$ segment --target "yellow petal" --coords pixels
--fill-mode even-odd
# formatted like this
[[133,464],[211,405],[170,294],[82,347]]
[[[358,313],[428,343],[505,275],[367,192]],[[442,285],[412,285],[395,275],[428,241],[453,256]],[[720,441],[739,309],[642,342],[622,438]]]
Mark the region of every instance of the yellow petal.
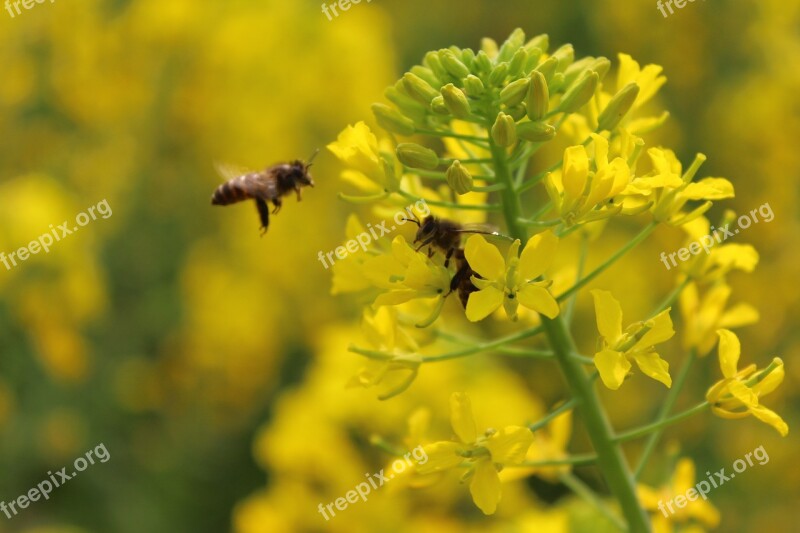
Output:
[[631,363],[627,359],[622,353],[607,349],[595,354],[594,361],[603,382],[609,389],[616,390],[620,387],[629,371],[631,367]]
[[517,294],[518,301],[523,306],[538,312],[552,319],[559,315],[560,309],[557,302],[547,289],[543,287],[531,284],[522,287]]
[[581,145],[566,148],[564,155],[562,180],[567,204],[580,197],[585,187],[588,176],[589,168],[588,157],[585,148]]
[[727,179],[721,178],[705,178],[697,182],[689,184],[681,193],[682,196],[692,200],[719,200],[734,197],[734,190],[733,186]]
[[668,308],[646,323],[650,328],[634,346],[632,349],[633,351],[650,347],[664,342],[669,339],[675,334],[670,315],[671,308]]
[[504,292],[491,286],[481,290],[470,294],[467,304],[466,311],[466,316],[470,321],[475,322],[481,320],[499,308],[503,304]]
[[772,426],[784,437],[788,434],[789,428],[785,421],[777,414],[764,406],[758,406],[750,409],[750,411],[756,418]]
[[421,474],[426,474],[454,468],[463,462],[464,458],[457,453],[465,448],[462,444],[449,441],[441,441],[424,446],[423,449],[428,460],[424,464],[417,463],[416,467],[416,471]]
[[553,261],[558,244],[558,238],[550,231],[539,234],[529,239],[520,257],[518,268],[520,279],[524,281],[532,280],[543,274]]
[[478,437],[470,400],[466,393],[453,393],[450,398],[450,406],[451,424],[454,431],[462,443],[474,443]]
[[605,339],[607,343],[613,344],[622,336],[622,312],[620,304],[613,296],[611,292],[597,289],[591,291],[594,301],[596,318],[598,331]]
[[491,452],[492,462],[507,465],[511,465],[518,464],[524,460],[528,450],[534,439],[533,433],[527,427],[513,426],[507,426],[500,430],[482,444]]
[[740,327],[756,323],[760,317],[758,310],[754,307],[745,303],[740,303],[731,308],[721,316],[717,326],[724,328],[733,328]]
[[728,392],[737,400],[747,407],[752,408],[758,407],[759,403],[757,395],[740,381],[735,380],[728,383]]
[[718,349],[721,371],[726,378],[732,378],[737,374],[738,363],[741,351],[741,347],[738,337],[731,331],[725,329],[721,329],[717,331],[720,340]]
[[493,514],[501,497],[501,483],[497,472],[491,461],[487,460],[477,462],[473,475],[470,481],[470,490],[473,500],[476,505],[484,514],[489,515]]
[[668,387],[671,387],[672,381],[669,372],[669,364],[653,351],[649,353],[634,353],[633,357],[639,368],[645,375],[662,383]]
[[485,278],[491,280],[500,280],[504,279],[505,273],[505,261],[497,248],[489,243],[480,235],[473,235],[467,241],[465,248],[465,256],[471,268],[476,272]]
[[782,382],[785,374],[783,362],[778,358],[776,358],[777,367],[773,370],[761,381],[752,387],[752,389],[758,396],[760,398],[775,390]]

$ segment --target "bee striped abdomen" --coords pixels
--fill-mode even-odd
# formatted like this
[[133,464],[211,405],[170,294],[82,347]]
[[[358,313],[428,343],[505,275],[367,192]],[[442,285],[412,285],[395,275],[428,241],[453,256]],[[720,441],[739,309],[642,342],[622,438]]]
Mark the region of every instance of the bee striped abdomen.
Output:
[[212,205],[227,205],[254,198],[252,191],[253,187],[247,178],[249,176],[241,176],[241,177],[230,180],[219,186],[215,191],[212,197]]

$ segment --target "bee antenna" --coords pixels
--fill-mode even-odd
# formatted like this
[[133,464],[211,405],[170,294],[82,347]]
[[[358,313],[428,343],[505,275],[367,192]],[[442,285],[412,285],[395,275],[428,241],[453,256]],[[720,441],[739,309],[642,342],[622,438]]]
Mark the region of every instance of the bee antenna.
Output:
[[306,163],[306,168],[309,168],[312,164],[313,161],[320,151],[320,150],[318,147],[313,153],[308,160],[307,165]]
[[419,221],[414,218],[408,218],[404,217],[403,220],[409,222],[411,222],[415,224],[419,227],[420,225]]

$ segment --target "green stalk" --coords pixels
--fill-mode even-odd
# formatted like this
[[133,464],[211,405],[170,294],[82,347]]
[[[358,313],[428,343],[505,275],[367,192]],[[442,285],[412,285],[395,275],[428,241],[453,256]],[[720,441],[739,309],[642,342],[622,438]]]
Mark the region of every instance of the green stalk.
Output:
[[[561,316],[551,319],[541,316],[542,325],[573,396],[579,403],[578,409],[597,455],[597,463],[610,489],[617,499],[631,533],[649,533],[651,528],[648,516],[640,504],[636,492],[635,481],[619,446],[614,440],[614,433],[591,380],[581,364],[571,356],[577,351]],[[508,187],[502,191],[502,208],[509,235],[525,243],[527,239],[527,233],[524,225],[519,222],[522,217],[520,200],[514,189],[505,151],[496,145],[490,136],[490,148],[494,162],[495,175],[500,183],[506,183]],[[569,290],[561,299],[569,295]]]
[[[697,349],[692,349],[683,364],[664,401],[659,410],[656,421],[659,422],[666,420],[673,408],[680,392],[684,385],[690,369],[697,356]],[[660,429],[650,435],[646,443],[638,464],[635,469],[634,474],[637,479],[639,479],[664,430]]]

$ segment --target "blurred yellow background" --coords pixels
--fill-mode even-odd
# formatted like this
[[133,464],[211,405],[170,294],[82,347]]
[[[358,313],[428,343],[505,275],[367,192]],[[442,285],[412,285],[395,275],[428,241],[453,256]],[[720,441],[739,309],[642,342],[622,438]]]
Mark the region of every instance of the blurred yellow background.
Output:
[[[114,211],[12,269],[0,268],[0,500],[10,501],[83,452],[103,442],[112,456],[9,520],[0,514],[0,531],[38,533],[77,532],[516,531],[591,531],[591,516],[562,487],[542,481],[512,485],[495,517],[484,517],[455,489],[385,489],[326,523],[316,505],[333,501],[388,460],[368,442],[372,433],[403,439],[408,416],[418,407],[429,406],[438,436],[446,427],[449,392],[468,390],[480,420],[520,424],[519,412],[534,418],[564,394],[556,375],[530,375],[488,355],[426,371],[405,395],[380,403],[371,392],[344,386],[362,362],[345,349],[358,333],[355,301],[330,295],[330,276],[316,256],[341,244],[350,207],[337,199],[340,165],[324,150],[311,168],[317,187],[305,191],[301,205],[289,197],[262,239],[252,204],[212,209],[209,197],[220,181],[212,169],[215,159],[257,168],[278,161],[308,157],[349,124],[370,116],[369,105],[426,51],[454,45],[477,48],[483,35],[502,40],[516,26],[531,34],[548,33],[554,46],[571,41],[579,56],[628,53],[642,63],[663,64],[668,81],[659,98],[672,115],[657,137],[688,163],[698,150],[708,156],[703,175],[726,176],[736,186],[737,198],[714,207],[713,221],[727,208],[743,213],[769,201],[776,219],[750,228],[740,239],[755,245],[761,257],[756,273],[731,278],[737,299],[758,307],[761,321],[739,332],[745,352],[762,361],[779,354],[786,361],[787,379],[770,403],[795,431],[783,440],[764,424],[699,417],[667,432],[665,440],[695,461],[699,473],[717,470],[762,444],[772,460],[712,493],[725,532],[796,531],[800,526],[797,430],[800,425],[800,286],[797,282],[800,174],[800,1],[722,0],[692,3],[665,19],[652,2],[421,0],[363,2],[329,21],[317,1],[55,0],[15,15],[0,10],[0,246],[7,254],[105,198]],[[625,297],[625,314],[645,314],[673,285],[657,255],[684,245],[681,231],[663,229],[599,282]],[[615,425],[626,428],[651,417],[661,398],[636,381],[623,394],[605,393]],[[577,302],[578,342],[591,344],[594,328],[591,298],[585,293]],[[625,226],[610,228],[589,264],[598,263],[637,230]],[[719,375],[715,364],[704,364],[688,381],[686,407]],[[656,465],[644,479],[654,486],[663,481]]]

